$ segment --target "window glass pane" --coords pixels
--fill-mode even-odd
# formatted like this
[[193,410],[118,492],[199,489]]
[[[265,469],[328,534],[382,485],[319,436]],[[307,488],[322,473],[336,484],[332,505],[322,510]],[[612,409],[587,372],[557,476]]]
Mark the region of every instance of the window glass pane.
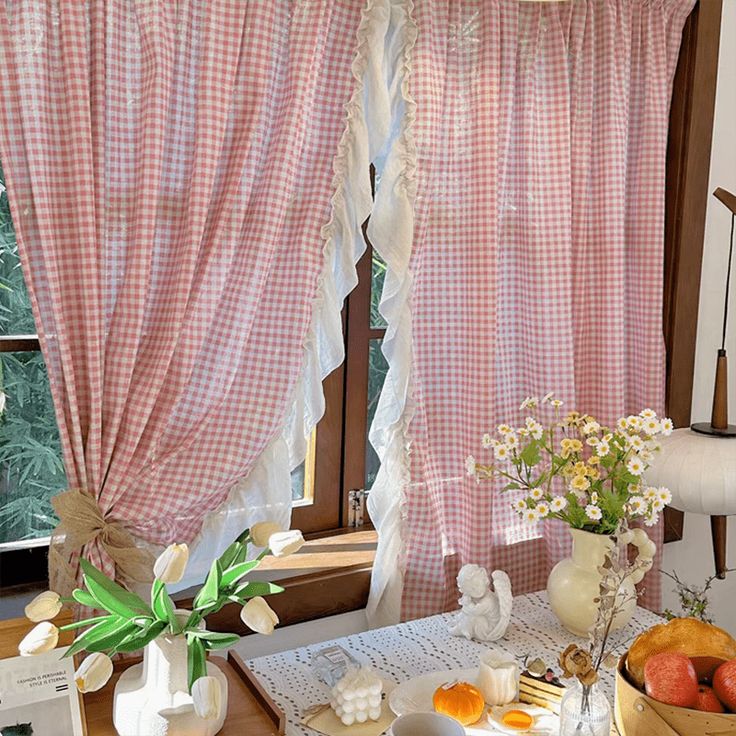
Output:
[[[389,367],[381,350],[382,339],[371,339],[369,347],[369,372],[368,397],[368,428],[370,428],[374,418],[381,390]],[[379,458],[366,436],[366,472],[365,485],[366,489],[371,488],[375,480],[380,465]]]
[[314,429],[308,443],[305,461],[292,471],[291,475],[292,501],[306,503],[314,501],[314,496],[316,457],[316,444],[317,428]]
[[385,263],[378,254],[374,248],[372,251],[372,270],[371,293],[371,305],[370,326],[373,328],[385,328],[387,323],[379,311],[379,306],[383,289],[386,267]]
[[303,462],[291,472],[292,501],[300,501],[304,499],[305,495],[305,462]]
[[56,524],[50,501],[51,496],[66,486],[57,425],[44,362],[40,351],[13,353],[0,353],[0,391],[6,395],[5,411],[0,417],[0,542],[13,542],[47,536]]
[[36,334],[36,330],[19,260],[15,235],[11,219],[8,198],[4,183],[4,174],[0,168],[0,335]]
[[[0,416],[0,543],[22,541],[47,536],[56,524],[50,501],[51,496],[66,486],[57,425],[46,370],[41,352],[0,353],[0,393],[5,394],[5,411]],[[3,173],[0,168],[0,335],[27,335],[36,333],[30,302],[22,274]]]

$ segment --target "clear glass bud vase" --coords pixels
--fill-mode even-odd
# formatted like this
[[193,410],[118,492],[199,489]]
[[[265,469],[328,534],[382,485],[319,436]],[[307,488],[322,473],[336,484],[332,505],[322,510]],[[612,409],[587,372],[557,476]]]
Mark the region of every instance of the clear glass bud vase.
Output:
[[598,689],[598,685],[583,687],[576,679],[573,684],[568,687],[561,702],[560,723],[560,736],[610,736],[611,726],[611,709],[607,697]]

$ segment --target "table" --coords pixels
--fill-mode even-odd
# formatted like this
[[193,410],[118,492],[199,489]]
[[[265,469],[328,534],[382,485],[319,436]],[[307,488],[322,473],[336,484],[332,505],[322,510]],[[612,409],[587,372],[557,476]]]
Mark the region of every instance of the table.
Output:
[[[227,676],[229,684],[228,717],[220,736],[277,736],[279,729],[268,714],[263,694],[251,691],[237,671],[241,664],[237,656],[228,657],[228,661],[216,656],[213,660]],[[83,696],[83,702],[88,736],[115,736],[116,732],[112,724],[112,705],[114,686],[123,669],[141,660],[132,658],[116,664],[116,671],[108,685],[97,692],[88,693]],[[18,643],[35,624],[25,619],[13,619],[0,622],[0,658],[17,656]],[[75,636],[72,631],[61,632],[59,645],[68,646]],[[71,615],[67,609],[54,621],[59,627],[71,622]]]
[[[433,671],[475,667],[482,652],[491,647],[516,658],[529,654],[541,658],[551,666],[566,645],[577,640],[562,628],[551,611],[544,592],[515,597],[513,607],[512,622],[504,639],[489,645],[450,636],[447,623],[457,614],[443,614],[250,660],[247,665],[276,704],[286,715],[286,736],[314,736],[315,732],[299,723],[303,712],[310,706],[329,700],[327,688],[316,679],[310,670],[310,660],[313,653],[327,644],[338,644],[372,667],[385,679],[398,684],[418,675]],[[662,620],[658,615],[638,607],[629,625],[613,635],[617,653],[624,653],[634,637]],[[614,670],[602,672],[601,687],[613,704]]]

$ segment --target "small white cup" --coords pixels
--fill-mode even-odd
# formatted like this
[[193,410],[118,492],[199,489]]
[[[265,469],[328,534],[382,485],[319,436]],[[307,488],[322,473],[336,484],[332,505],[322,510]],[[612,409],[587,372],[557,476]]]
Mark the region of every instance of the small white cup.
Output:
[[394,721],[389,732],[391,736],[465,736],[465,730],[461,724],[448,716],[432,712],[418,712],[401,716]]

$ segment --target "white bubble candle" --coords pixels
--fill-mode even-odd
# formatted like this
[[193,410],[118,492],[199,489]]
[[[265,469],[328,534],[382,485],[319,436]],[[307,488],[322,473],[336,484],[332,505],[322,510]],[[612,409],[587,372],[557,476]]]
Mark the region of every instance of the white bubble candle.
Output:
[[364,723],[369,720],[376,721],[380,719],[383,684],[381,680],[370,667],[350,668],[343,678],[338,681],[331,691],[332,696],[331,705],[334,712],[344,725],[349,726],[355,723]]

